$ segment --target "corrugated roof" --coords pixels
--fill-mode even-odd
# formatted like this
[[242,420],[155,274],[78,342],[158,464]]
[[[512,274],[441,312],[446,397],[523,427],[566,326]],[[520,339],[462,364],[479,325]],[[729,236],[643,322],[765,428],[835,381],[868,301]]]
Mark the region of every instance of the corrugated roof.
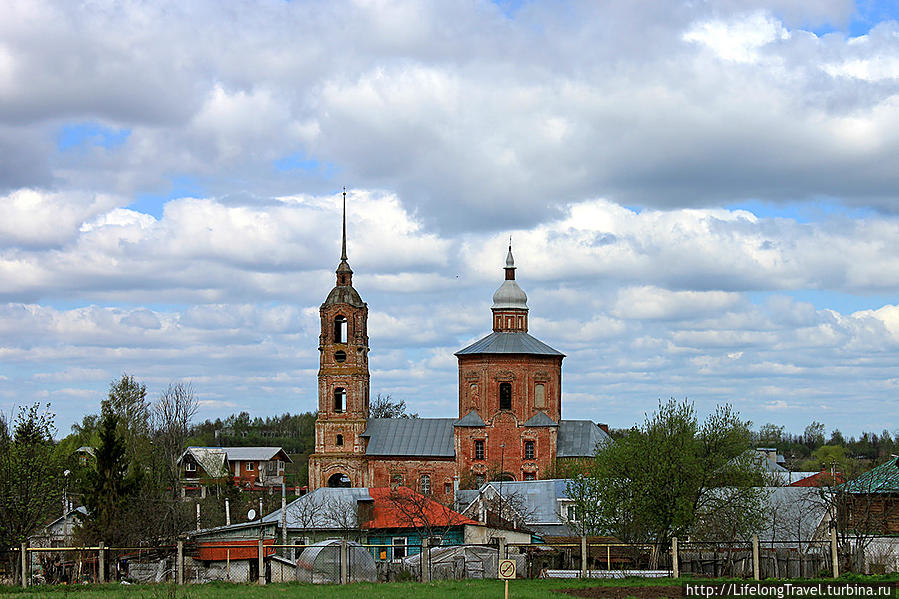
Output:
[[482,494],[489,498],[499,493],[514,506],[522,508],[521,516],[527,525],[538,524],[563,524],[559,511],[559,504],[558,500],[567,498],[567,489],[568,479],[549,479],[547,480],[490,482],[486,483],[478,490],[460,490],[456,496],[456,507],[465,513],[469,510]]
[[369,492],[374,500],[372,521],[364,527],[371,529],[408,528],[416,528],[425,525],[433,527],[443,527],[467,524],[476,524],[478,523],[406,487],[399,487],[395,489],[385,488],[370,488]]
[[866,494],[871,493],[899,493],[899,458],[891,458],[890,460],[864,473],[852,480],[846,483],[841,488],[846,491],[852,493]]
[[482,427],[486,424],[476,411],[472,410],[459,420],[455,421],[454,426],[463,427]]
[[[368,488],[331,488],[325,487],[316,489],[300,497],[287,505],[287,527],[294,529],[344,529],[357,528],[357,501],[373,501]],[[264,517],[262,521],[268,523],[280,523],[282,510],[278,509]]]
[[[278,453],[284,450],[280,447],[226,447],[222,449],[226,452],[228,460],[234,461],[237,460],[243,461],[248,460],[258,460],[265,461],[270,460],[275,457]],[[289,460],[285,452],[285,457]]]
[[559,425],[543,412],[537,412],[534,416],[527,420],[524,424],[525,427],[557,427]]
[[592,457],[595,453],[597,445],[610,442],[611,438],[594,423],[588,420],[563,420],[559,423],[557,447],[557,457]]
[[487,354],[518,354],[563,356],[565,355],[525,332],[494,332],[471,345],[459,351],[454,355]]
[[214,478],[222,476],[226,476],[230,474],[225,462],[226,458],[226,453],[224,448],[212,447],[188,447],[177,460],[180,464],[186,454],[191,454],[196,461],[207,475]]
[[369,438],[366,455],[403,456],[455,457],[453,438],[453,426],[457,419],[449,418],[405,418],[385,419],[368,419],[366,430],[361,436]]

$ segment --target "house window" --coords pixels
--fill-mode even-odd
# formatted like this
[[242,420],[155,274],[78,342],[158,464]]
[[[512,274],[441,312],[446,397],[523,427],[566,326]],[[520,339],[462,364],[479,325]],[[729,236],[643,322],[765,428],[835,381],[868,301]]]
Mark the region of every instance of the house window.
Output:
[[541,383],[535,384],[534,404],[535,408],[545,408],[546,403],[545,398],[545,385]]
[[444,494],[448,495],[452,493],[453,489],[452,483],[444,483]]
[[525,472],[524,475],[524,480],[527,481],[531,481],[536,480],[536,473],[532,472]]
[[401,474],[393,474],[391,477],[391,485],[394,486],[402,486],[403,484],[403,475]]
[[511,383],[505,382],[499,384],[499,410],[510,410],[512,407],[512,388]]
[[485,449],[483,440],[474,440],[474,459],[481,460],[485,459]]
[[524,441],[524,458],[530,460],[535,458],[535,441]]
[[346,389],[338,387],[334,391],[334,411],[338,413],[342,413],[345,409],[346,397]]
[[420,478],[420,493],[423,495],[429,495],[431,492],[431,480],[429,475],[423,474]]
[[342,434],[337,434],[336,437],[336,445],[339,446],[343,446],[344,442]]
[[255,468],[255,462],[247,462],[246,464],[246,468],[244,468],[248,471],[253,471]]
[[347,339],[348,323],[346,317],[339,315],[334,319],[334,343],[346,343]]
[[393,549],[393,559],[397,560],[405,558],[407,554],[407,547],[406,549],[407,537],[393,537],[392,541]]
[[574,505],[568,505],[567,510],[566,517],[568,521],[573,522],[577,522],[578,520],[577,507]]
[[196,472],[197,468],[195,463],[190,462],[186,462],[185,465],[185,470],[188,472]]

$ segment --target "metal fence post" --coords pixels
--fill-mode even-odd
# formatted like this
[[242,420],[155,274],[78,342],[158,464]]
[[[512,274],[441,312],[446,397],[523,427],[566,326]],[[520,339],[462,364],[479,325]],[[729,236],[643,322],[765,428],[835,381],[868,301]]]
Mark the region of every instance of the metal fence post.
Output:
[[183,548],[183,541],[179,540],[177,543],[176,566],[176,585],[183,585],[183,573],[184,569]]
[[752,538],[752,554],[753,572],[754,580],[760,580],[760,561],[759,538],[757,534],[754,534]]
[[21,583],[23,588],[27,588],[30,575],[27,571],[28,562],[27,557],[27,542],[23,542],[21,545]]
[[422,553],[421,560],[421,578],[422,582],[431,582],[430,569],[430,539],[426,537],[421,540],[421,549]]
[[98,580],[101,584],[106,582],[105,561],[105,541],[101,541],[99,546],[98,557]]
[[679,578],[678,546],[678,541],[677,537],[672,537],[671,555],[672,563],[672,574],[673,578]]
[[832,565],[832,573],[834,578],[838,578],[839,576],[838,551],[837,544],[836,528],[834,526],[831,530],[831,543]]
[[581,536],[581,563],[580,574],[583,579],[587,577],[587,536]]
[[263,539],[261,535],[258,541],[258,565],[259,577],[258,582],[261,586],[266,584],[265,577],[264,549]]

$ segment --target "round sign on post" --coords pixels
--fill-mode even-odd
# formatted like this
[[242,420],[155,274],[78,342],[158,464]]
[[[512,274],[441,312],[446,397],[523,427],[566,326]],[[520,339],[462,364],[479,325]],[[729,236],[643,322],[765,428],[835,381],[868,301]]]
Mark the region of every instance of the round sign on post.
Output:
[[498,572],[499,578],[504,580],[505,592],[505,599],[508,599],[509,595],[509,580],[515,578],[516,569],[516,565],[515,561],[506,559],[499,562]]
[[505,580],[514,579],[516,575],[516,564],[514,560],[510,560],[501,560],[499,564],[499,578]]

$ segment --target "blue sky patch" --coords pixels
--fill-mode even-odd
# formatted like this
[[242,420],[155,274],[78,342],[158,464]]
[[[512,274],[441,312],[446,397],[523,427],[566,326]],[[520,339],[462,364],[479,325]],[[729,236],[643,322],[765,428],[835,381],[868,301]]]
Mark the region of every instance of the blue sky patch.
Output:
[[166,202],[173,199],[185,197],[203,197],[207,195],[205,187],[199,178],[187,175],[170,176],[170,189],[166,192],[155,192],[138,194],[135,200],[127,208],[150,215],[158,219],[162,218],[163,209]]
[[894,0],[856,0],[856,8],[850,19],[849,23],[825,24],[810,27],[809,30],[819,36],[840,31],[850,37],[858,37],[866,34],[879,23],[886,21],[899,20],[899,4]]
[[131,134],[131,129],[117,129],[106,127],[97,123],[86,122],[64,125],[57,138],[57,147],[59,151],[66,151],[71,149],[89,145],[103,147],[108,149],[123,145]]

